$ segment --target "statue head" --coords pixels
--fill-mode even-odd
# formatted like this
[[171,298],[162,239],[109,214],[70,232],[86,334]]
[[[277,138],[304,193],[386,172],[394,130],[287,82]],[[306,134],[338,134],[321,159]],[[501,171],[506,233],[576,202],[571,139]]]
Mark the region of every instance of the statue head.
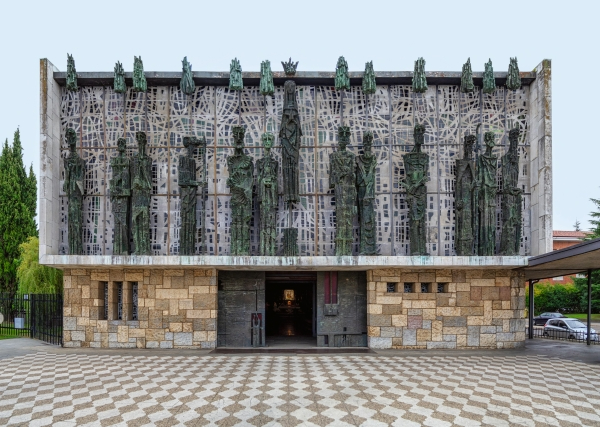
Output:
[[339,126],[338,131],[338,143],[341,151],[345,151],[346,147],[349,143],[350,137],[350,128],[347,126]]
[[188,62],[187,57],[184,57],[183,61],[182,62],[183,71],[185,72],[187,71],[191,71],[191,64]]
[[77,136],[75,130],[71,128],[68,128],[66,132],[66,136],[67,144],[68,144],[71,151],[75,151],[76,147],[77,140]]
[[136,140],[138,144],[138,149],[140,154],[145,154],[145,150],[147,142],[146,132],[137,131],[139,132],[136,132]]
[[365,153],[370,153],[373,141],[373,133],[370,131],[365,131],[363,135],[363,148]]
[[476,135],[467,134],[464,138],[463,148],[464,152],[464,157],[470,160],[473,149],[473,147],[476,143]]
[[426,129],[425,125],[417,123],[414,128],[414,142],[416,147],[419,147],[424,144],[424,137]]
[[245,128],[241,126],[233,126],[232,133],[233,131],[234,142],[234,146],[236,150],[240,150],[244,148]]
[[484,133],[484,142],[487,148],[491,149],[492,148],[495,146],[495,136],[494,132],[490,131]]
[[337,63],[337,68],[342,70],[347,71],[348,67],[348,66],[347,62],[343,56],[340,56]]
[[294,63],[292,62],[291,57],[290,57],[288,62],[281,62],[283,66],[286,76],[291,76],[295,75],[298,64],[298,62]]
[[118,152],[121,154],[125,153],[126,149],[126,139],[124,138],[118,138],[117,144]]
[[267,132],[262,134],[262,140],[263,146],[267,152],[269,152],[273,145],[274,140],[274,136],[271,132]]

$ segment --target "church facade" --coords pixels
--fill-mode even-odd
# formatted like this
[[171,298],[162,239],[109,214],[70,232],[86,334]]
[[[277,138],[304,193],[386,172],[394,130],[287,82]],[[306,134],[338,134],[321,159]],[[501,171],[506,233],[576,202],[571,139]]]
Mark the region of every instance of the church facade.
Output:
[[542,61],[533,72],[519,72],[520,86],[509,88],[510,72],[494,73],[495,90],[484,90],[484,73],[471,73],[475,88],[465,89],[464,73],[426,72],[426,88],[415,89],[412,72],[350,72],[341,60],[335,72],[265,72],[242,72],[238,62],[232,62],[230,73],[192,72],[186,58],[183,72],[160,73],[140,71],[138,58],[134,73],[101,72],[79,73],[60,72],[47,60],[41,60],[40,263],[64,270],[64,346],[78,347],[145,348],[196,348],[272,346],[283,341],[326,347],[417,348],[514,348],[525,343],[525,281],[519,269],[527,265],[528,257],[552,251],[551,61]]

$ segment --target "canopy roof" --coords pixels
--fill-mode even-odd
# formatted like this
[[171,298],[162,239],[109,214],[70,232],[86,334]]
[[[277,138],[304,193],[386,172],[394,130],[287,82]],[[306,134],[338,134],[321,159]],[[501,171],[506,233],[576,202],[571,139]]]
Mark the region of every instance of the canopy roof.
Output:
[[529,258],[528,266],[521,269],[525,272],[526,278],[532,280],[549,278],[574,274],[583,272],[590,270],[600,269],[600,238],[583,242],[579,244],[537,256]]

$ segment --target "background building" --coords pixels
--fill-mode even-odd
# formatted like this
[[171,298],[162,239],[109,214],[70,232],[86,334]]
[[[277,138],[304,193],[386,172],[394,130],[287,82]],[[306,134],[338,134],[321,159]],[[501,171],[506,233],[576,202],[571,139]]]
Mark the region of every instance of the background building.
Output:
[[[545,253],[552,249],[552,205],[550,61],[543,61],[532,73],[521,73],[523,88],[512,92],[503,86],[507,73],[496,73],[496,93],[460,93],[460,73],[427,73],[429,88],[423,95],[412,92],[410,71],[377,73],[377,92],[367,97],[361,92],[361,73],[350,73],[352,89],[338,92],[333,86],[334,73],[298,72],[294,78],[303,135],[300,153],[300,203],[294,206],[292,226],[298,228],[299,257],[258,257],[256,211],[251,226],[251,257],[230,256],[230,197],[226,159],[233,151],[232,126],[246,127],[245,152],[256,160],[263,156],[260,136],[265,130],[277,134],[282,111],[284,74],[274,71],[275,95],[263,97],[258,90],[259,73],[244,73],[244,91],[228,90],[228,73],[194,72],[196,91],[188,97],[179,88],[180,73],[146,72],[148,92],[114,93],[112,73],[78,73],[79,90],[73,93],[65,88],[66,73],[58,72],[48,60],[41,60],[41,84],[40,262],[65,270],[65,346],[128,347],[200,347],[264,345],[265,335],[305,335],[321,346],[359,346],[407,348],[512,347],[524,343],[524,278],[517,269],[527,264],[527,256]],[[500,158],[508,148],[507,130],[517,124],[521,127],[519,183],[523,191],[521,250],[519,256],[457,257],[454,251],[454,162],[461,156],[463,136],[474,132],[481,122],[483,131],[493,130],[496,134],[495,154]],[[376,202],[378,256],[334,257],[335,219],[334,196],[328,185],[329,156],[337,148],[337,128],[342,124],[351,127],[351,153],[360,154],[363,131],[372,130],[377,161]],[[146,131],[152,164],[151,256],[112,256],[113,222],[108,187],[118,137],[126,137],[128,155],[136,151],[135,132]],[[197,256],[179,256],[179,205],[177,165],[185,136],[203,136],[208,141],[206,171],[209,178],[206,198],[198,204]],[[416,122],[427,125],[424,150],[430,156],[427,216],[427,256],[408,257],[408,224],[404,190],[399,182],[404,173],[402,156],[413,148],[412,130]],[[83,244],[84,255],[68,255],[63,160],[68,152],[64,134],[69,127],[78,133],[77,151],[86,163]],[[279,248],[288,219],[281,202],[277,225]],[[498,202],[497,243],[500,239],[501,211]],[[255,321],[260,328],[259,339],[251,331]],[[273,151],[278,158],[281,151],[277,139]],[[476,85],[481,85],[481,73],[474,73]],[[289,325],[287,329],[272,328],[275,323]],[[206,235],[206,250],[201,246],[200,236]],[[131,73],[126,73],[126,81],[131,87]]]

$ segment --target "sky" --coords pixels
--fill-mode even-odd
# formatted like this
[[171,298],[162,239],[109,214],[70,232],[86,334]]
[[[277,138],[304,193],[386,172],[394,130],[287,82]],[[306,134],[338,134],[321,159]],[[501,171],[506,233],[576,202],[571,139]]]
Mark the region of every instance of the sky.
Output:
[[594,122],[600,109],[592,90],[596,87],[595,77],[587,78],[587,70],[600,70],[600,59],[596,52],[600,34],[600,2],[596,1],[513,0],[487,1],[312,1],[163,1],[19,1],[1,4],[0,45],[0,84],[3,101],[0,105],[0,138],[12,140],[15,129],[20,128],[26,166],[33,165],[37,175],[39,168],[39,58],[48,58],[60,71],[66,71],[67,53],[74,54],[77,71],[112,71],[115,61],[120,60],[128,71],[132,71],[134,55],[142,55],[145,71],[180,71],[182,57],[187,56],[195,71],[228,71],[231,58],[238,57],[245,71],[259,71],[261,60],[269,59],[275,70],[280,61],[291,57],[299,62],[298,71],[333,71],[338,57],[344,55],[351,71],[363,71],[365,61],[373,60],[375,71],[413,71],[415,58],[425,57],[427,71],[459,71],[470,56],[474,71],[483,71],[483,64],[491,57],[496,71],[506,71],[510,57],[517,57],[521,71],[531,71],[545,58],[552,60],[553,202],[553,229],[570,231],[577,219],[584,230],[589,228],[589,213],[596,209],[590,198],[600,198],[600,180],[596,174],[600,157],[599,137],[586,126]]

